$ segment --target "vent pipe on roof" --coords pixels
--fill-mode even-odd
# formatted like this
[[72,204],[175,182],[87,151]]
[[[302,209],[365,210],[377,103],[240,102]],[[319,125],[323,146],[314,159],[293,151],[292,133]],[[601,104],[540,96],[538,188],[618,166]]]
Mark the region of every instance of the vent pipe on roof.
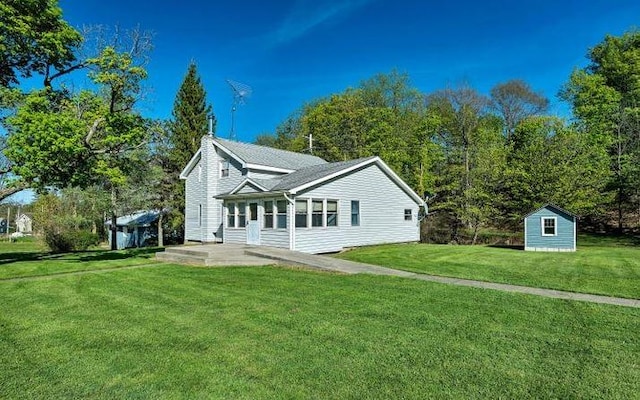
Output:
[[213,136],[213,120],[214,116],[213,115],[209,115],[208,118],[208,134],[211,136]]

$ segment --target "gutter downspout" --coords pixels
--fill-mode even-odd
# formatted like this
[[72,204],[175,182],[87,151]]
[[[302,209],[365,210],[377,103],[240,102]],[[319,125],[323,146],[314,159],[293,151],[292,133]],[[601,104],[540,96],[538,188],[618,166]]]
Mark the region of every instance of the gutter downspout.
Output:
[[288,209],[292,211],[287,215],[291,215],[289,227],[289,244],[290,250],[295,251],[295,212],[295,198],[290,198],[286,192],[283,193],[284,198],[288,201],[289,205]]

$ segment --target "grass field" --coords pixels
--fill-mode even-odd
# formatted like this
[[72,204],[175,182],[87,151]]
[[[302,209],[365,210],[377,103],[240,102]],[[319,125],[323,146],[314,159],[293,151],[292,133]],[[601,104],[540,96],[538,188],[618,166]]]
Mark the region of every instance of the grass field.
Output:
[[155,262],[154,254],[159,250],[155,248],[133,249],[119,251],[93,250],[78,253],[60,254],[50,254],[44,246],[33,238],[25,238],[15,242],[0,242],[0,280],[17,277],[37,276],[97,269],[106,269],[151,263]]
[[340,258],[385,266],[414,272],[444,276],[513,284],[640,299],[640,247],[632,239],[616,238],[606,238],[585,236],[578,239],[578,251],[574,253],[558,253],[526,252],[519,249],[482,246],[464,246],[421,244],[404,244],[366,247],[340,254]]
[[[633,399],[640,393],[640,309],[574,302],[380,276],[330,274],[285,268],[196,268],[162,265],[82,275],[60,275],[44,279],[0,282],[0,398],[238,398],[242,399],[273,398],[421,398],[548,398]],[[103,260],[81,261],[85,269],[101,269]],[[20,262],[41,264],[47,262],[47,258]]]

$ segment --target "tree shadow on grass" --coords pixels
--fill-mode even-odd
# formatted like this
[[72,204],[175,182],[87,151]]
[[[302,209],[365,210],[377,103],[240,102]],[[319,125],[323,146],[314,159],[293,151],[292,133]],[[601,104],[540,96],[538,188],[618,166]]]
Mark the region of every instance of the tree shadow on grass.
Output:
[[10,264],[17,262],[23,262],[53,260],[64,260],[80,262],[105,261],[114,260],[121,260],[131,258],[151,258],[156,253],[163,250],[156,247],[140,248],[114,251],[104,250],[89,250],[67,253],[37,252],[18,252],[4,253],[0,254],[0,265]]
[[102,261],[117,260],[121,260],[131,258],[151,258],[158,252],[163,251],[159,248],[155,247],[151,247],[147,248],[139,248],[114,251],[101,251],[95,254],[87,254],[83,253],[76,259],[80,262]]

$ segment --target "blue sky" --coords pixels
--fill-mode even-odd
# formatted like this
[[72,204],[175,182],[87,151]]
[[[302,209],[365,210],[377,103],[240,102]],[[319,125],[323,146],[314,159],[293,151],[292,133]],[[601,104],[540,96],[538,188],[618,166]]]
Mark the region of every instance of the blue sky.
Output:
[[275,131],[276,126],[304,103],[354,86],[377,73],[397,70],[408,73],[414,86],[426,93],[466,81],[485,94],[497,83],[516,78],[523,79],[552,100],[552,113],[568,117],[568,107],[556,100],[556,94],[574,68],[586,64],[585,53],[607,34],[618,35],[635,26],[640,26],[640,0],[525,1],[444,1],[362,0],[340,1],[314,0],[236,1],[210,1],[60,0],[65,19],[75,26],[98,24],[125,28],[137,26],[155,33],[155,46],[148,69],[150,94],[142,105],[144,115],[160,118],[170,118],[175,95],[191,60],[195,60],[218,121],[217,135],[227,138],[230,128],[231,91],[224,80],[230,79],[251,85],[253,95],[237,112],[236,132],[239,140],[252,141],[258,134]]

